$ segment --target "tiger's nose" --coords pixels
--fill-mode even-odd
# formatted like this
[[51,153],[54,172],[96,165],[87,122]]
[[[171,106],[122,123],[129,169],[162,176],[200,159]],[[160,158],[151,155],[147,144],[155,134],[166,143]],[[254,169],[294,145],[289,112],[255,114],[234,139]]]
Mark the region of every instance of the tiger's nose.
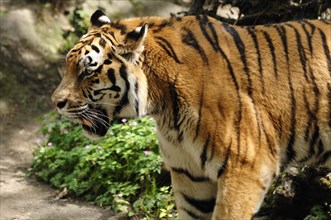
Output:
[[65,100],[58,101],[57,103],[54,103],[58,109],[61,109],[65,107],[67,103],[67,102],[66,98]]
[[54,106],[59,110],[61,110],[66,107],[66,106],[68,102],[68,100],[66,99],[58,99],[53,96],[52,97],[52,101]]

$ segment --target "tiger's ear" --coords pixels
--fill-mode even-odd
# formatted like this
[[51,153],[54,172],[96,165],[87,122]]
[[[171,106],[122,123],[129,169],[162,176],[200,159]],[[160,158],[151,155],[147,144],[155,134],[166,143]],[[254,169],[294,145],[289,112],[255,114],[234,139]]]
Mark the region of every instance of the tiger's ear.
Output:
[[93,27],[101,27],[102,25],[111,23],[110,19],[106,16],[102,10],[96,10],[92,15],[90,19],[91,25]]
[[144,50],[144,44],[147,34],[148,30],[148,26],[149,25],[145,24],[139,27],[138,27],[132,31],[127,34],[124,41],[124,44],[118,46],[114,46],[114,48],[113,48],[115,52],[116,53],[120,55],[128,61],[133,63],[135,64],[139,61],[139,57]]

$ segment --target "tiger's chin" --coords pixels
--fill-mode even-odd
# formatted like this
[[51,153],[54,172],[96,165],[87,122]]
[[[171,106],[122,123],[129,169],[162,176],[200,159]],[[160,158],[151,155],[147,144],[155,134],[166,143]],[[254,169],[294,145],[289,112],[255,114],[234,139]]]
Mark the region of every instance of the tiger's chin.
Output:
[[89,139],[94,140],[98,140],[100,139],[107,134],[108,128],[101,126],[103,127],[90,127],[86,125],[83,124],[82,126],[83,128],[83,132],[84,136],[85,136]]
[[80,122],[82,125],[83,130],[83,134],[88,138],[92,140],[98,140],[107,134],[107,132],[110,126],[109,119],[105,111],[101,110],[97,110],[98,114],[94,116],[91,116],[87,118],[86,117],[82,118],[80,118]]

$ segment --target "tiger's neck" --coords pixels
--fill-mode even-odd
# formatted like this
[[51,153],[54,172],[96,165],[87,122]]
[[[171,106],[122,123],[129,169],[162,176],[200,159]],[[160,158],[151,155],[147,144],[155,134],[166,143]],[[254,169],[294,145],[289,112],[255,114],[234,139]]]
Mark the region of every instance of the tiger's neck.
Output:
[[[181,80],[177,77],[183,77],[182,72],[190,72],[188,69],[192,67],[192,62],[186,63],[188,59],[193,60],[190,58],[183,58],[187,55],[180,51],[186,50],[181,43],[183,37],[181,33],[183,28],[190,24],[194,23],[195,18],[193,15],[181,18],[171,17],[172,18],[152,17],[134,18],[121,20],[120,23],[129,29],[136,27],[145,23],[148,24],[148,32],[144,44],[145,49],[144,49],[142,61],[142,68],[146,76],[148,85],[148,102],[147,113],[154,115],[161,111],[164,112],[165,108],[171,109],[173,107],[165,104],[166,103],[170,103],[175,96],[181,96],[180,86],[177,85]],[[177,104],[177,107],[181,106],[183,102]],[[185,101],[184,97],[180,97],[182,101]]]
[[[177,34],[170,38],[166,35],[171,31],[173,32],[182,28],[182,23],[173,18],[160,21],[160,25],[153,25],[149,30],[145,44],[144,56],[142,64],[142,68],[146,76],[148,87],[147,114],[153,116],[156,120],[159,131],[166,139],[172,143],[179,143],[190,131],[184,128],[183,124],[189,122],[196,121],[194,112],[195,110],[193,106],[189,105],[190,95],[185,91],[183,83],[184,72],[189,72],[190,65],[186,63],[186,55],[180,52],[184,49],[178,42],[181,42],[181,35]],[[162,32],[159,28],[163,28]]]
[[179,95],[176,86],[176,80],[178,76],[179,72],[175,61],[170,57],[165,55],[167,50],[172,50],[174,49],[169,49],[170,45],[174,45],[174,39],[168,39],[161,33],[159,31],[160,28],[167,28],[167,26],[172,29],[179,24],[173,23],[172,19],[165,19],[158,25],[154,25],[150,28],[148,36],[145,43],[145,48],[143,66],[143,70],[146,76],[148,85],[148,98],[149,106],[147,112],[152,115],[157,115],[162,112],[164,113],[166,109],[170,108],[171,110],[172,106],[168,106],[164,103],[171,103],[172,99],[173,99],[175,94]]

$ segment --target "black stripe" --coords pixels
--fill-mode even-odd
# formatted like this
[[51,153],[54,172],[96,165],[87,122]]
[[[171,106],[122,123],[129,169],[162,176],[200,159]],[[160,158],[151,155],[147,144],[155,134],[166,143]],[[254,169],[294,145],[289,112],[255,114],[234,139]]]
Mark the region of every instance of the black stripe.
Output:
[[85,37],[82,41],[79,41],[85,45],[83,45],[81,46],[89,45],[93,42],[94,38],[93,34],[92,36],[88,36],[92,38],[88,39],[87,41]]
[[322,140],[319,140],[319,141],[317,145],[317,149],[318,151],[317,152],[317,156],[320,156],[324,151],[324,146]]
[[215,204],[215,198],[212,198],[208,200],[196,199],[193,198],[188,196],[183,193],[182,194],[183,196],[186,201],[187,202],[198,210],[202,212],[203,213],[208,213],[213,212]]
[[[279,135],[279,139],[281,139],[283,134],[283,126],[279,126],[279,132],[278,130]],[[283,123],[282,119],[282,115],[280,114],[278,118],[278,123],[281,125]]]
[[119,23],[119,21],[118,21],[114,23],[111,23],[111,26],[116,29],[120,30],[121,34],[123,35],[127,33],[127,27],[124,25]]
[[182,168],[178,168],[172,167],[171,169],[175,172],[177,173],[186,175],[192,182],[203,182],[211,180],[207,177],[202,176],[196,177],[198,176],[194,176],[187,170]]
[[[313,111],[315,115],[316,116],[319,109],[319,103],[320,99],[319,98],[320,92],[314,76],[313,71],[310,65],[309,64],[309,68],[312,81],[313,85],[313,90],[315,97],[315,105]],[[317,121],[317,116],[316,119]]]
[[187,213],[190,217],[196,220],[202,219],[202,217],[200,217],[200,216],[196,214],[191,211],[188,210],[184,208],[178,208],[181,209]]
[[270,153],[274,156],[276,153],[274,147],[273,149],[273,144],[270,139],[269,135],[268,135],[263,122],[262,120],[261,124],[262,122],[262,126],[263,132],[265,135],[267,143]]
[[99,48],[97,46],[93,45],[92,44],[91,48],[98,53],[100,52]]
[[[203,19],[202,18],[199,22],[200,28],[203,34],[209,43],[216,52],[220,51],[219,50],[219,45],[216,45],[215,41],[214,43],[213,41],[209,35],[206,29],[206,24],[208,21],[208,17],[205,15],[204,14]],[[199,16],[200,18],[200,15]]]
[[315,119],[316,119],[316,115],[314,115],[314,114],[310,109],[310,104],[309,104],[305,90],[303,90],[303,98],[305,106],[307,112],[308,118],[307,124],[304,137],[305,141],[307,141],[309,137],[309,131],[311,124],[314,118]]
[[205,168],[205,164],[207,159],[207,150],[210,140],[210,134],[208,134],[208,135],[205,142],[204,147],[203,145],[203,150],[200,156],[201,162],[201,166],[203,170]]
[[113,41],[109,36],[105,35],[102,35],[109,41],[110,41],[111,45],[115,45]]
[[180,114],[179,116],[180,110],[180,104],[179,102],[177,90],[176,91],[175,85],[173,85],[169,83],[168,89],[169,87],[169,93],[172,101],[173,119],[173,125],[176,130],[177,130],[178,134],[178,141],[182,141],[183,137],[183,134],[181,130],[180,132],[180,127],[181,123],[179,122],[180,118]]
[[167,40],[162,37],[154,37],[159,40],[161,41],[156,41],[166,52],[169,56],[173,58],[177,63],[182,63],[178,58],[172,46]]
[[326,41],[326,37],[324,32],[320,29],[318,27],[319,33],[320,33],[323,45],[324,53],[325,54],[328,66],[328,70],[330,75],[331,75],[331,58],[330,51],[328,45]]
[[309,51],[311,56],[312,56],[313,52],[312,41],[312,37],[313,39],[312,35],[310,35],[305,25],[305,23],[302,23],[301,25],[303,29],[306,36],[306,37],[308,44]]
[[255,105],[255,103],[252,104],[254,104],[253,106],[255,114],[257,126],[258,133],[258,137],[260,146],[258,147],[261,147],[261,122],[259,114],[257,109]]
[[[308,21],[310,20],[306,20],[304,21],[309,27],[310,25],[311,31],[311,36],[314,35],[316,28],[317,27],[313,24]],[[319,21],[321,21],[320,19]]]
[[[213,140],[212,138],[213,142],[211,146],[211,151],[210,156],[208,160],[211,161],[213,158],[215,153],[216,143],[215,145],[216,140],[218,125],[218,121],[214,122],[216,123],[214,131]],[[218,143],[219,145],[222,143]]]
[[288,82],[290,90],[291,109],[290,128],[290,132],[288,141],[287,146],[287,162],[288,162],[294,159],[296,155],[296,152],[294,151],[293,144],[294,146],[296,131],[295,133],[296,121],[296,117],[295,119],[296,111],[296,100],[294,95],[294,91],[291,79],[291,72],[289,69],[289,62],[288,49],[286,33],[286,29],[282,26],[275,26],[277,31],[281,38],[284,51],[286,58],[287,67],[288,71],[287,75],[288,77]]
[[156,26],[157,28],[153,30],[153,34],[154,33],[160,32],[163,28],[170,26],[174,25],[173,24],[173,21],[171,20],[163,20],[161,24]]
[[96,73],[101,73],[101,72],[103,68],[103,64],[102,64],[95,70],[93,71]]
[[118,86],[114,85],[111,85],[113,86],[109,89],[116,92],[120,92],[121,90],[122,89]]
[[[315,25],[310,23],[311,22],[305,21],[304,24],[306,24],[311,28],[311,32],[310,36],[309,34],[307,35],[308,43],[309,47],[311,51],[310,52],[312,57],[313,51],[313,47],[312,42],[313,36],[315,32],[316,28]],[[306,30],[305,25],[303,25],[304,30]],[[307,32],[308,34],[308,31]]]
[[191,30],[187,29],[189,28],[185,28],[182,30],[186,33],[182,35],[182,42],[192,47],[198,52],[201,57],[201,58],[206,65],[208,65],[208,59],[203,49],[199,44]]
[[296,131],[296,117],[295,119],[296,113],[296,101],[294,93],[294,91],[291,79],[291,74],[289,70],[288,75],[288,81],[290,89],[291,110],[291,116],[290,123],[291,127],[290,128],[290,133],[289,140],[287,146],[287,158],[288,162],[292,161],[295,158],[296,154],[293,147],[295,141]]
[[112,84],[115,85],[116,83],[116,81],[115,72],[113,68],[110,68],[107,72],[108,77]]
[[248,83],[247,88],[248,94],[252,99],[252,82],[251,78],[250,73],[247,62],[245,49],[245,45],[241,39],[239,33],[231,26],[225,23],[223,23],[223,26],[226,31],[231,35],[235,43],[237,49],[240,55],[240,58],[243,64],[244,73],[246,74]]
[[88,96],[85,90],[83,88],[82,90],[83,96],[86,98],[88,98]]
[[277,79],[278,77],[277,64],[276,60],[275,49],[271,39],[269,33],[265,31],[262,31],[263,34],[266,40],[270,51],[272,56],[273,65],[274,67],[274,72]]
[[194,142],[196,140],[200,132],[201,122],[202,113],[203,99],[203,94],[204,86],[202,83],[202,88],[200,94],[199,105],[198,116],[198,120],[196,126],[196,133],[194,138]]
[[298,163],[302,164],[306,163],[310,158],[311,160],[311,156],[312,156],[309,152],[308,155],[307,155],[301,159],[297,161]]
[[310,148],[309,152],[311,155],[315,154],[315,149],[314,149],[317,143],[317,141],[319,137],[319,128],[316,122],[314,126],[314,130],[310,143]]
[[135,85],[135,95],[136,93],[135,107],[136,115],[139,116],[139,105],[138,96],[139,98],[138,93],[138,88],[139,90],[138,82],[136,82]]
[[[289,84],[290,89],[292,86],[291,81],[290,83],[290,79],[289,64],[289,57],[287,41],[286,33],[286,29],[283,27],[285,26],[275,25],[276,30],[278,33],[281,39],[282,44],[284,53],[286,58],[287,69],[287,73]],[[283,133],[282,126],[280,126],[279,135],[280,139]],[[281,115],[280,118],[281,120]]]
[[328,151],[323,154],[318,162],[319,165],[324,165],[331,157],[331,151],[330,150]]
[[178,16],[178,18],[176,15],[175,19],[176,17],[176,21],[180,22],[181,20],[182,22],[183,17]]
[[80,83],[84,80],[82,79],[86,79],[84,78],[90,75],[90,74],[86,69],[84,70],[79,74],[78,79],[78,83]]
[[112,61],[110,59],[106,59],[104,62],[104,64],[108,65],[112,64]]
[[99,41],[99,43],[104,49],[106,45],[106,42],[104,38],[103,40],[102,36]]
[[241,98],[239,92],[239,86],[234,73],[233,70],[232,66],[229,60],[222,50],[220,50],[220,51],[226,62],[228,66],[232,80],[234,84],[237,95],[238,103],[238,108],[237,117],[238,118],[234,119],[234,125],[236,130],[237,140],[237,144],[238,148],[237,151],[239,156],[240,148],[240,126],[242,118],[242,103]]
[[306,81],[309,81],[307,73],[307,61],[304,49],[302,43],[301,36],[298,31],[294,26],[290,24],[285,24],[290,27],[294,30],[296,37],[297,44],[298,50],[300,56],[300,60],[304,74]]
[[107,91],[109,90],[119,92],[121,90],[120,87],[116,86],[113,85],[113,86],[101,89],[95,90],[93,92],[94,96],[100,95],[99,94],[103,91]]
[[304,137],[305,141],[307,141],[309,136],[309,130],[313,121],[315,121],[316,124],[317,122],[317,116],[316,116],[319,109],[319,90],[318,88],[313,74],[311,68],[310,69],[313,85],[314,86],[313,89],[315,95],[315,99],[314,108],[312,112],[310,109],[310,108],[308,100],[304,89],[304,94],[303,94],[305,106],[307,111],[308,119]]
[[76,52],[82,49],[85,45],[83,45],[78,48],[74,49],[68,52],[71,54]]
[[247,30],[249,34],[252,38],[254,43],[254,46],[256,50],[258,62],[259,70],[260,79],[262,87],[262,92],[264,95],[265,91],[265,85],[263,75],[262,67],[262,63],[260,51],[258,41],[256,36],[254,32],[254,28],[251,26],[252,27],[248,27]]
[[229,146],[228,146],[224,161],[223,162],[219,168],[218,170],[217,177],[217,178],[221,177],[225,170],[227,166],[227,162],[231,152],[231,146],[232,142],[230,142]]
[[120,113],[120,112],[124,106],[126,106],[129,102],[128,93],[130,89],[130,84],[127,77],[126,67],[123,64],[120,68],[120,75],[125,82],[126,87],[122,98],[118,104],[115,108],[114,113],[114,115]]
[[68,60],[75,55],[71,54],[70,55],[68,54],[66,58],[66,60]]
[[109,33],[113,38],[113,39],[118,45],[118,42],[113,31],[108,31],[108,35]]
[[[95,32],[94,37],[97,38],[101,37],[101,34],[100,33],[96,33]],[[93,38],[92,39],[93,41]]]
[[328,90],[328,99],[329,113],[329,126],[331,129],[331,84],[329,83],[327,84]]
[[96,62],[88,64],[89,67],[92,67],[97,66],[98,62]]
[[100,98],[96,99],[90,94],[89,93],[88,98],[93,102],[97,102],[103,99],[103,98],[105,94],[102,94],[102,96]]
[[287,44],[286,29],[282,26],[277,25],[275,26],[276,30],[280,36],[281,38],[282,43],[284,52],[286,58],[287,66],[289,63],[289,59],[288,48]]

